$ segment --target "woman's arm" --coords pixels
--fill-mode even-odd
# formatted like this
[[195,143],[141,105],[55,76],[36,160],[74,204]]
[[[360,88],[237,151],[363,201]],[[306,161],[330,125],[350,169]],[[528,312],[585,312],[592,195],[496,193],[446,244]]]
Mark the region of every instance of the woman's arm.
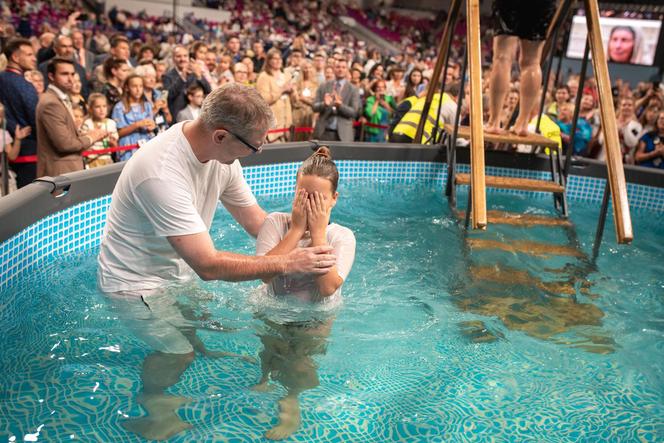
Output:
[[[330,204],[325,202],[321,194],[317,192],[315,192],[312,199],[307,199],[307,218],[312,240],[311,246],[327,246],[327,237],[326,232],[332,207]],[[339,287],[343,284],[343,278],[338,274],[336,263],[327,273],[315,276],[315,279],[321,296],[328,297],[335,293]]]
[[22,128],[16,124],[13,144],[9,145],[6,149],[7,158],[11,161],[15,160],[17,158],[20,151],[21,141],[28,136],[31,132],[31,128],[28,126]]
[[664,145],[660,144],[656,145],[654,150],[647,153],[645,152],[646,144],[644,140],[639,141],[637,150],[634,158],[636,163],[642,163],[664,155]]

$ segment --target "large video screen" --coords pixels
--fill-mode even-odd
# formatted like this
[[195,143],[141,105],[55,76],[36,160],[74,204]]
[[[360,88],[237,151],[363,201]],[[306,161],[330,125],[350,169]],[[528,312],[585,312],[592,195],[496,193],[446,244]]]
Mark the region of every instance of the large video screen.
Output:
[[[604,48],[608,62],[644,65],[653,65],[655,62],[662,23],[661,20],[607,17],[600,17],[600,26]],[[567,58],[583,58],[583,55],[587,33],[586,17],[582,15],[575,15],[573,20],[568,43]]]

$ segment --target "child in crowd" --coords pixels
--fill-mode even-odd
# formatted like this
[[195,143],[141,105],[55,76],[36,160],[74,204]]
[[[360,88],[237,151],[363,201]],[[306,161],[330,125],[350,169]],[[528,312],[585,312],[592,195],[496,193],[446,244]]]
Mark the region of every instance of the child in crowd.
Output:
[[[11,161],[17,158],[20,151],[21,141],[31,133],[31,128],[28,126],[22,128],[17,125],[15,129],[15,133],[13,139],[9,131],[5,130],[6,125],[5,116],[5,109],[1,102],[0,104],[0,153],[4,152],[10,162]],[[16,190],[16,175],[13,171],[9,170],[8,179],[8,189],[4,190],[4,181],[1,169],[0,170],[0,190],[2,191],[2,195]]]
[[[91,146],[90,150],[100,150],[118,146],[119,138],[115,121],[107,117],[108,113],[108,102],[105,96],[99,93],[94,93],[89,96],[89,102],[90,116],[84,122],[82,128],[82,132],[86,132],[92,129],[105,129],[109,135],[102,140],[97,142]],[[93,168],[108,165],[114,163],[110,154],[103,154],[101,155],[94,155],[87,157],[86,168]]]
[[73,106],[72,104],[72,110],[71,110],[76,129],[80,132],[82,128],[83,122],[85,121],[86,115],[84,109],[79,105],[74,104]]
[[[152,105],[145,97],[144,92],[143,78],[135,74],[130,74],[125,81],[123,90],[122,99],[113,107],[112,118],[116,121],[119,137],[119,145],[124,146],[140,144],[148,140],[153,137],[156,124],[153,118]],[[119,161],[124,161],[129,159],[135,151],[134,149],[123,152],[119,156]]]
[[198,117],[205,96],[202,86],[198,83],[194,83],[187,88],[186,97],[188,105],[178,113],[176,120],[178,122],[189,120],[194,120]]
[[[297,173],[296,192],[291,213],[273,213],[268,216],[258,235],[256,249],[257,255],[275,255],[286,254],[298,247],[331,245],[337,259],[336,264],[328,273],[320,275],[298,275],[280,276],[266,281],[269,294],[274,297],[293,300],[296,304],[302,303],[314,309],[323,303],[326,307],[338,305],[341,300],[340,288],[351,270],[355,254],[355,237],[350,229],[329,221],[331,212],[337,201],[338,171],[327,148],[322,147],[301,165]],[[328,313],[327,318],[284,323],[276,320],[265,320],[268,332],[260,335],[265,348],[261,353],[262,378],[253,389],[259,391],[267,391],[270,377],[281,382],[287,391],[286,396],[279,401],[280,412],[278,425],[266,432],[266,437],[272,439],[284,439],[300,427],[301,421],[298,395],[305,390],[312,389],[319,385],[313,355],[325,353],[327,339],[331,330],[333,318]]]

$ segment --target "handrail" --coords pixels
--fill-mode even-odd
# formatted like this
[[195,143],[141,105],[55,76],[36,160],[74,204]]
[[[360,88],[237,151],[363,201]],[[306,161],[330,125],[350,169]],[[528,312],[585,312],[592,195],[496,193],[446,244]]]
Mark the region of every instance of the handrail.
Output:
[[484,151],[483,112],[481,73],[480,13],[479,0],[467,0],[466,4],[467,30],[467,40],[470,88],[470,121],[471,135],[470,139],[471,173],[471,187],[470,191],[472,195],[471,202],[472,209],[471,222],[473,229],[485,229],[487,224]]
[[606,58],[599,27],[599,13],[597,0],[584,0],[585,12],[595,78],[598,86],[601,122],[605,140],[606,162],[608,173],[607,179],[610,185],[613,207],[614,222],[618,244],[630,243],[633,239],[632,225],[627,197],[627,190],[618,135],[615,112],[613,105],[611,87]]
[[[443,68],[446,61],[450,46],[453,28],[457,18],[462,0],[451,0],[450,8],[441,40],[438,49],[438,56],[427,92],[425,101],[421,116],[427,116],[435,93],[436,87],[440,79]],[[426,118],[420,118],[413,143],[420,143],[425,125]]]

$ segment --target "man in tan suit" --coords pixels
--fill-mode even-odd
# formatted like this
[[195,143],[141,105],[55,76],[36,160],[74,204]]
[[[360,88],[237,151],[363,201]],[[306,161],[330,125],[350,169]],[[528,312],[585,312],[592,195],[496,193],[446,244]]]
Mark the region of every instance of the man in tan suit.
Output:
[[71,60],[56,57],[50,61],[47,70],[49,81],[49,86],[44,94],[40,97],[36,110],[37,136],[37,177],[48,176],[55,176],[84,169],[81,152],[106,136],[107,132],[102,129],[94,129],[83,135],[79,134],[75,125],[72,114],[72,105],[68,94],[72,91],[75,73],[75,67]]

